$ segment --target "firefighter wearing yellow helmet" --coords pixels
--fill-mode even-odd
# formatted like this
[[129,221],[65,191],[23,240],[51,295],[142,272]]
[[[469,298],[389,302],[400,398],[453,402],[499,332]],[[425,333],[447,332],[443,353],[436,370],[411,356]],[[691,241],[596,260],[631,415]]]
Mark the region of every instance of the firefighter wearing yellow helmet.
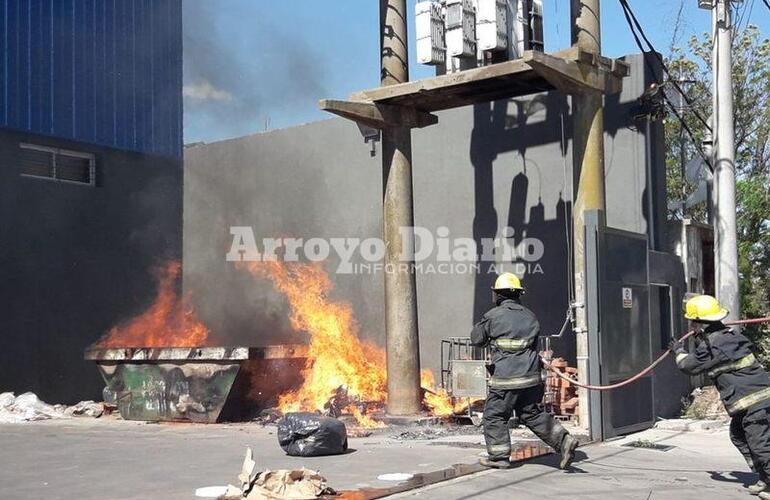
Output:
[[561,455],[560,467],[565,470],[571,464],[578,441],[566,431],[563,426],[550,415],[544,411],[541,404],[544,392],[540,360],[537,352],[540,329],[539,322],[533,313],[521,303],[521,296],[524,291],[520,278],[512,273],[504,273],[497,277],[493,288],[494,308],[485,313],[481,321],[475,325],[471,333],[472,345],[488,347],[491,353],[490,378],[488,385],[488,395],[485,405],[483,421],[488,457],[481,460],[482,465],[495,468],[510,468],[511,446],[508,423],[515,411],[521,422]]
[[749,487],[750,492],[766,500],[770,500],[770,422],[770,377],[755,357],[753,344],[741,333],[726,326],[723,322],[730,312],[713,297],[708,295],[695,295],[686,300],[684,317],[693,322],[698,330],[694,349],[689,352],[681,342],[674,340],[670,346],[676,354],[676,364],[684,372],[691,375],[706,373],[713,381],[720,394],[721,399],[728,413],[732,418],[730,428],[730,439],[743,456],[752,470],[758,473],[760,481]]

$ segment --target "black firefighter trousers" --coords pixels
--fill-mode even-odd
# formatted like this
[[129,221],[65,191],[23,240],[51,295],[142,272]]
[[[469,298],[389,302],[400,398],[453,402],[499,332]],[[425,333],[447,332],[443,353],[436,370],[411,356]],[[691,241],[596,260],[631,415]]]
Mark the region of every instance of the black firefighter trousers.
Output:
[[733,416],[730,425],[730,437],[732,442],[744,457],[752,471],[757,472],[763,481],[770,482],[770,421],[770,408],[759,408],[742,412]]
[[489,458],[493,460],[500,460],[509,459],[511,455],[511,446],[508,422],[515,410],[521,422],[543,441],[557,452],[561,451],[561,444],[568,433],[564,427],[549,414],[544,411],[541,404],[545,387],[541,384],[527,389],[503,390],[490,388],[485,405],[483,419],[484,432]]

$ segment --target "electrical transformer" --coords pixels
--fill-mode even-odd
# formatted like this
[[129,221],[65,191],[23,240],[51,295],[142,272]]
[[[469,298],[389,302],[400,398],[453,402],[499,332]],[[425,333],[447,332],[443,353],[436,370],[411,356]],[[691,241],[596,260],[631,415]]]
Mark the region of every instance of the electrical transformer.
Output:
[[506,0],[478,0],[478,9],[476,15],[476,31],[478,46],[478,50],[487,51],[498,51],[507,49],[508,45],[508,6]]
[[[422,0],[415,5],[417,44],[417,59],[419,63],[439,66],[439,72],[450,73],[486,64],[521,58],[526,50],[544,51],[542,0]],[[489,57],[493,53],[498,55]]]
[[463,58],[475,58],[477,54],[476,35],[476,15],[472,0],[446,0],[446,45],[449,56]]
[[431,65],[443,65],[446,61],[445,30],[443,7],[441,1],[425,1],[416,3],[416,21],[415,25],[417,44],[417,59],[419,63]]

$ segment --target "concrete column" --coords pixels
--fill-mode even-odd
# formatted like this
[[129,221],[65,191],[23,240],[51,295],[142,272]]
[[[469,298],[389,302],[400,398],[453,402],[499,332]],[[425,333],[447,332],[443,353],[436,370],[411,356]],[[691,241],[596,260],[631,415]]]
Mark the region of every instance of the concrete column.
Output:
[[[574,261],[576,302],[579,306],[576,311],[577,368],[579,381],[586,384],[589,371],[589,353],[586,312],[585,239],[585,210],[598,210],[605,214],[604,137],[603,95],[598,92],[587,91],[572,97],[574,123],[573,160],[575,187],[573,218]],[[586,51],[601,54],[600,13],[599,0],[572,0],[571,5],[572,29],[572,41],[574,45]],[[579,412],[579,420],[581,427],[588,428],[590,419],[588,390],[580,389],[578,395],[580,399]]]
[[714,82],[714,120],[713,124],[715,145],[713,194],[714,206],[715,269],[716,295],[721,304],[730,311],[729,319],[734,320],[740,318],[740,299],[738,265],[734,129],[732,74],[732,23],[730,2],[726,0],[718,0],[712,11],[715,41],[713,56]]
[[[386,247],[384,276],[388,391],[387,412],[392,415],[415,415],[421,411],[420,365],[415,276],[410,262],[401,261],[402,249],[414,249],[414,233],[403,229],[414,226],[411,158],[411,131],[407,128],[388,128],[383,131],[382,143],[383,155],[383,228]],[[405,82],[409,80],[408,69],[407,0],[380,0],[381,39],[381,85],[386,86]]]

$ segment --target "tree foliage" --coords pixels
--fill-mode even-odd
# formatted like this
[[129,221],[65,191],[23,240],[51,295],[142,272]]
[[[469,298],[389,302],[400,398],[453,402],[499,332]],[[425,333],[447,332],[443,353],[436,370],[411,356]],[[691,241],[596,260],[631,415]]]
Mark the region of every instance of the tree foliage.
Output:
[[[742,314],[745,318],[770,315],[770,40],[764,38],[756,26],[750,25],[734,35],[733,52],[733,72],[736,160],[736,175],[739,257],[739,271],[741,280]],[[706,126],[697,118],[696,113],[708,119],[712,109],[712,42],[710,34],[691,37],[687,48],[674,48],[668,62],[672,75],[690,82],[682,84],[692,105],[683,110],[686,123],[698,142],[708,136]],[[666,120],[667,153],[666,159],[669,200],[681,200],[696,187],[682,182],[680,155],[683,147],[685,160],[698,156],[698,147],[683,130],[678,118],[670,115]],[[679,208],[668,210],[671,218],[687,217],[705,222],[708,215],[704,204],[684,212]],[[751,331],[764,351],[770,353],[770,338],[760,334],[762,329],[756,328]]]

